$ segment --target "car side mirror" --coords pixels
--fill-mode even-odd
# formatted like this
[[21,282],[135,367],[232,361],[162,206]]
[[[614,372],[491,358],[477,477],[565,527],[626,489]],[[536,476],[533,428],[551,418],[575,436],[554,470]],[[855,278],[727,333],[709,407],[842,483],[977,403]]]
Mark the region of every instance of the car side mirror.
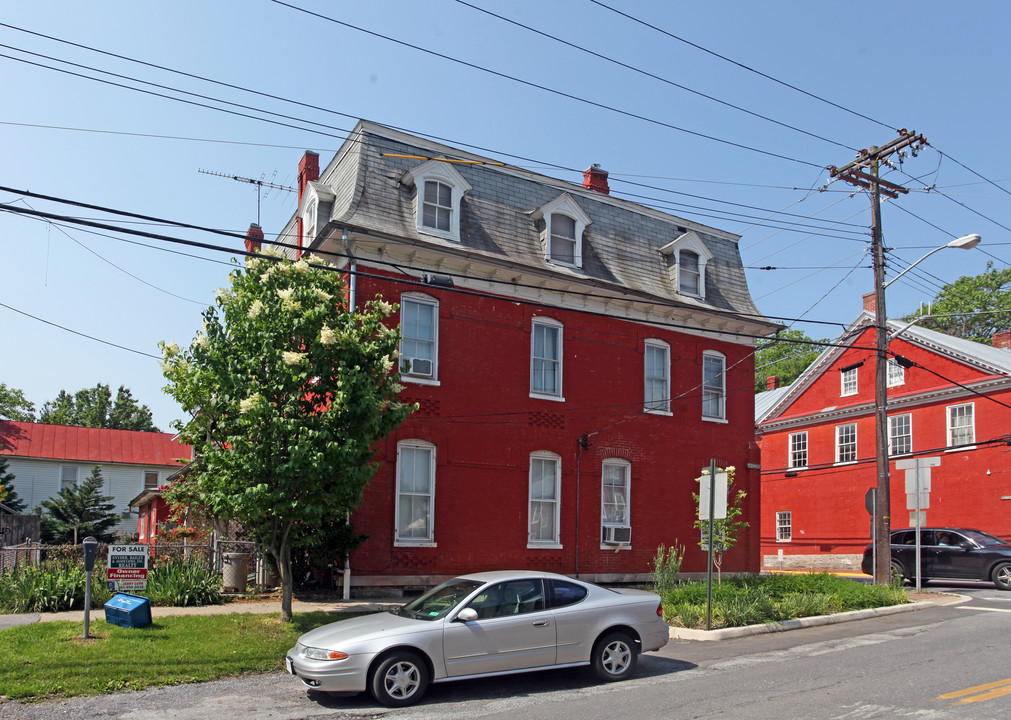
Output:
[[478,619],[478,614],[476,610],[468,607],[461,610],[456,616],[455,621],[467,623],[475,621]]
[[963,541],[959,543],[959,547],[966,551],[974,549],[973,544],[968,541]]

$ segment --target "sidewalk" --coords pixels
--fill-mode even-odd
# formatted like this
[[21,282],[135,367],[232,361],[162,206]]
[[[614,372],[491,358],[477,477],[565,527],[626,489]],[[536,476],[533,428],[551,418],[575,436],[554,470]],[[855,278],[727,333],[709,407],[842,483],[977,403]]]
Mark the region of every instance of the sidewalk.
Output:
[[[187,607],[174,607],[152,606],[151,611],[153,621],[161,617],[176,615],[208,615],[242,613],[252,613],[263,614],[280,612],[281,604],[279,598],[268,600],[236,600],[220,605],[214,605]],[[301,601],[296,598],[292,603],[292,611],[298,613],[320,611],[336,614],[352,612],[358,613],[379,612],[400,604],[396,602],[380,602],[373,600],[361,600],[317,602]],[[32,613],[13,615],[0,615],[0,629],[17,625],[64,620],[83,622],[84,609],[50,613]],[[90,621],[105,622],[104,610],[100,608],[93,608],[90,615]]]

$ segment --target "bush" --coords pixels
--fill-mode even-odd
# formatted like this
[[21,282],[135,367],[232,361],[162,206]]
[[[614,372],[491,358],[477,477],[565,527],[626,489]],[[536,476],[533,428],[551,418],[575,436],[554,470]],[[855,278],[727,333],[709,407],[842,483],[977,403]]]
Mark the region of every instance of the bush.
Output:
[[662,596],[668,592],[673,590],[678,586],[680,570],[683,561],[685,548],[681,546],[672,546],[668,549],[662,543],[657,549],[656,555],[653,561],[652,580],[652,588],[654,592]]
[[[21,566],[9,572],[0,573],[0,611],[8,613],[57,612],[84,608],[85,582],[86,574],[79,557],[73,559],[59,558]],[[135,594],[150,598],[152,605],[181,606],[223,604],[220,576],[210,567],[207,561],[197,556],[159,557],[149,571],[146,590]],[[92,608],[101,608],[113,595],[101,580],[105,575],[104,564],[96,563],[92,576]]]
[[[826,573],[733,577],[713,587],[712,628],[733,627],[906,603],[905,592],[899,587],[862,584]],[[706,582],[692,582],[679,585],[662,594],[665,619],[672,625],[693,628],[705,627],[707,598]]]

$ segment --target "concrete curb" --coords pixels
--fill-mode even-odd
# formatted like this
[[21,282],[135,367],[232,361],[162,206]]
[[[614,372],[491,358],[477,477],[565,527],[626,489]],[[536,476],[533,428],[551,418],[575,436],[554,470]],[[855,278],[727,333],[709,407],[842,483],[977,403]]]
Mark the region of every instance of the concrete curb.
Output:
[[[670,638],[684,640],[713,641],[757,635],[846,622],[924,609],[938,606],[938,603],[927,601],[920,601],[911,603],[838,613],[830,615],[816,616],[771,623],[706,631],[702,630],[677,627],[670,627]],[[972,598],[959,595],[957,602],[966,602]]]

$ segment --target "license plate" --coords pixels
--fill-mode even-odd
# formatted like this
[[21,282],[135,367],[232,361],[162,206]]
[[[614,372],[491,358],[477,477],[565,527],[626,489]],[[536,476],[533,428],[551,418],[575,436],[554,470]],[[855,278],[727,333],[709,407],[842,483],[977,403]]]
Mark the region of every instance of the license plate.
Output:
[[286,670],[289,674],[295,675],[291,658],[286,656],[285,660],[285,664]]

